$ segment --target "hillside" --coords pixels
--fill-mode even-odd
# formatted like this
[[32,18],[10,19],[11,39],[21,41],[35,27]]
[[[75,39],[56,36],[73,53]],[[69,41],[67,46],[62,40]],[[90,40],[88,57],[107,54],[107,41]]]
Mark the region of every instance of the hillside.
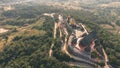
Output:
[[[115,34],[101,27],[101,24],[105,24],[106,23],[112,25],[112,24],[108,22],[111,21],[111,17],[109,16],[107,19],[107,14],[105,18],[104,16],[104,12],[100,17],[99,14],[103,12],[101,11],[102,12],[99,11],[98,15],[94,13],[88,11],[82,10],[72,10],[67,9],[65,10],[62,8],[55,7],[36,4],[32,6],[20,5],[14,6],[15,9],[13,10],[5,11],[1,11],[0,16],[0,28],[8,30],[9,31],[0,34],[0,57],[1,55],[0,62],[0,67],[3,68],[82,68],[82,65],[77,66],[79,65],[76,64],[81,62],[75,60],[68,55],[61,51],[62,45],[63,45],[61,42],[61,37],[59,37],[59,29],[57,30],[58,32],[56,32],[56,40],[54,37],[54,32],[53,34],[54,28],[54,23],[57,22],[58,22],[58,17],[56,14],[54,20],[52,17],[46,16],[44,16],[44,13],[48,13],[48,15],[51,13],[54,15],[54,13],[63,15],[64,19],[65,19],[69,16],[70,16],[75,19],[71,21],[78,23],[76,24],[81,23],[85,25],[88,32],[95,31],[93,30],[97,29],[97,39],[99,39],[108,56],[109,61],[108,63],[113,66],[113,67],[118,68],[120,67],[120,60],[118,60],[120,56],[120,43],[119,45],[120,39],[119,41],[120,36],[119,34]],[[54,43],[54,47],[52,48],[53,52],[52,57],[49,56],[49,51],[51,48],[52,43]],[[98,65],[99,65],[102,67],[106,64],[98,61]],[[96,57],[96,53],[92,53],[92,56],[99,59],[100,57],[97,55]],[[68,33],[71,34],[71,30],[68,29]],[[99,51],[99,46],[97,46],[96,47]],[[62,37],[62,39],[66,38],[67,37]],[[109,10],[104,10],[104,9],[102,10],[107,11]],[[66,26],[65,24],[64,28]],[[64,32],[63,29],[62,32]],[[72,65],[70,64],[73,63]]]

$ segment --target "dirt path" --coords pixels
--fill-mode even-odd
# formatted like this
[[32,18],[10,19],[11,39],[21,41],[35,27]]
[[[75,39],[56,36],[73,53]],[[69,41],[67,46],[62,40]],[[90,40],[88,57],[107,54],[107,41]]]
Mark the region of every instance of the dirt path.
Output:
[[107,65],[108,60],[109,62],[108,57],[104,49],[102,47],[102,49],[104,56],[105,60],[105,64],[104,68],[110,68],[108,64]]
[[0,29],[0,33],[4,33],[8,31],[7,29],[1,28]]
[[[56,32],[57,28],[57,23],[55,21],[54,25],[53,38],[56,39],[56,35],[57,31]],[[54,46],[54,42],[53,42],[49,51],[49,56],[51,57],[53,52],[52,49]]]

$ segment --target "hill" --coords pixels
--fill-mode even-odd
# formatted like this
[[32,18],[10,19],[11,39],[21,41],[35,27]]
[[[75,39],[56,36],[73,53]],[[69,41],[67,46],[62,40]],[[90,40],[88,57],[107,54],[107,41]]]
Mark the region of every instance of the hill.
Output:
[[[57,39],[54,39],[53,36],[54,20],[58,21],[57,15],[53,20],[51,17],[48,17],[42,15],[45,13],[59,13],[63,14],[65,18],[70,15],[71,16],[74,18],[77,23],[81,22],[82,23],[86,26],[89,31],[96,29],[98,30],[98,38],[108,54],[109,62],[113,67],[118,68],[119,68],[120,64],[120,60],[118,60],[120,56],[120,43],[119,45],[120,39],[119,41],[120,36],[118,34],[114,34],[101,27],[100,26],[101,23],[109,23],[109,19],[107,20],[102,17],[99,17],[99,15],[94,15],[94,13],[88,11],[80,10],[65,10],[61,8],[52,7],[50,6],[39,5],[35,4],[37,5],[29,6],[19,5],[15,6],[15,10],[5,11],[1,11],[0,18],[0,27],[9,30],[7,33],[4,33],[0,34],[0,50],[1,48],[0,54],[1,58],[0,59],[0,67],[3,68],[47,68],[76,68],[76,65],[69,65],[70,63],[68,62],[73,62],[74,60],[64,53],[61,50],[62,45],[60,37],[59,36],[58,37],[59,33],[57,33]],[[53,56],[51,57],[49,57],[49,49],[51,48],[50,46],[54,41],[55,45],[53,48]],[[95,55],[94,52],[92,56],[99,58],[100,57]],[[99,65],[104,66],[104,63],[99,63]],[[69,29],[69,33],[71,32]]]

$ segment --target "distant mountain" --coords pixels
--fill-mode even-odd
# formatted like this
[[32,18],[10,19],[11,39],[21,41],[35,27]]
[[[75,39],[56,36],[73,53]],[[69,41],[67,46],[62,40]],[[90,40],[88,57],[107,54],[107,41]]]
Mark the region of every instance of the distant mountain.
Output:
[[59,2],[57,3],[61,2],[64,3],[68,3],[68,2],[73,4],[73,6],[76,2],[77,5],[84,4],[106,4],[114,2],[120,2],[120,0],[0,0],[0,5],[3,4],[1,5],[6,4],[4,5],[14,3],[18,2],[16,3],[18,3],[22,2],[21,3],[33,1],[38,2],[46,2],[44,3],[51,2]]
[[0,5],[12,5],[25,3],[30,2],[35,0],[0,0]]
[[[99,3],[105,3],[116,2],[120,2],[120,0],[75,0],[74,1],[86,4],[90,3],[88,4]],[[48,1],[68,1],[72,2],[74,0],[47,0]]]
[[0,0],[0,3],[7,3],[16,2],[27,1],[33,1],[31,0]]
[[5,3],[10,2],[14,2],[21,1],[23,0],[0,0],[0,2]]
[[98,7],[120,7],[120,2],[110,2],[112,3],[104,4],[99,4]]
[[[90,4],[97,3],[105,3],[116,2],[120,2],[120,0],[77,0],[75,1],[80,1],[80,3],[92,3]],[[71,1],[72,1],[73,0],[71,0]]]
[[[77,1],[83,3],[105,3],[116,2],[120,2],[120,0],[75,0],[73,1]],[[4,3],[11,2],[24,1],[32,1],[30,0],[0,0],[0,2]],[[39,1],[47,1],[45,2],[52,1],[60,1],[58,2],[63,1],[71,1],[71,2],[74,0],[38,0]],[[38,1],[36,0],[34,0],[34,1]]]
[[120,0],[96,0],[97,3],[107,3],[116,2],[120,2]]

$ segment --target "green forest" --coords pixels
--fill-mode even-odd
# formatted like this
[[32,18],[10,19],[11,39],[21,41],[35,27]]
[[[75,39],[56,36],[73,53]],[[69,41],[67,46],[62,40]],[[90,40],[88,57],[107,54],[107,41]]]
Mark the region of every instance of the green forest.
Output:
[[[105,19],[101,16],[94,15],[94,13],[88,11],[80,10],[69,10],[59,9],[54,7],[48,6],[38,5],[22,7],[25,5],[21,6],[17,6],[16,5],[15,10],[3,11],[1,9],[0,16],[0,27],[5,28],[9,30],[7,33],[0,34],[0,68],[78,68],[80,67],[70,66],[65,62],[68,62],[74,60],[62,52],[61,51],[61,44],[59,36],[57,39],[53,39],[53,30],[54,22],[52,18],[51,17],[47,17],[42,15],[44,13],[61,13],[66,17],[69,15],[75,18],[76,22],[79,23],[79,22],[84,24],[88,27],[86,28],[91,31],[97,29],[97,36],[101,43],[105,49],[107,53],[109,58],[109,62],[112,66],[116,68],[120,68],[120,44],[120,36],[119,34],[115,34],[101,27],[100,24],[110,24],[109,22],[109,18],[107,19]],[[55,42],[55,46],[53,49],[53,57],[49,57],[48,53],[52,42]],[[117,22],[118,26],[120,23],[118,20]]]

